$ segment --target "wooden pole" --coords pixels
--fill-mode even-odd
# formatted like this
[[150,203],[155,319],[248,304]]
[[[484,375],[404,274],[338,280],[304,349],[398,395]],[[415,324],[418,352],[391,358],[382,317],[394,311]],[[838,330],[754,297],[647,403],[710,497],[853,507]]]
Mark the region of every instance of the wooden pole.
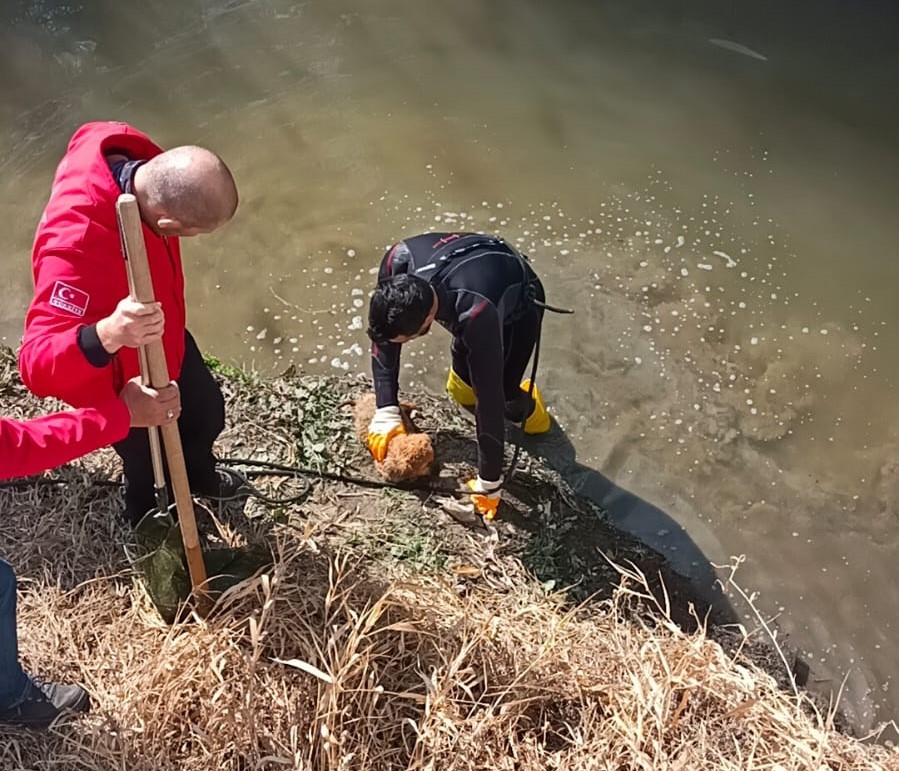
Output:
[[[207,602],[206,587],[207,576],[198,534],[194,510],[177,422],[161,425],[161,430],[190,577],[193,590],[201,604]],[[142,229],[142,223],[136,198],[130,194],[121,194],[117,201],[116,207],[132,297],[143,303],[154,302],[155,298]],[[170,383],[169,374],[163,346],[160,339],[145,346],[149,383],[153,388],[163,388]]]

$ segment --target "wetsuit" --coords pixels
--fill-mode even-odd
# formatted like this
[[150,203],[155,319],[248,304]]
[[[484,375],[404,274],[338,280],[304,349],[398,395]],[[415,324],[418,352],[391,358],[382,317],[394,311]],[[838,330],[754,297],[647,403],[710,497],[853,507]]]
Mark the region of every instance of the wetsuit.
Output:
[[[476,413],[480,477],[494,482],[501,478],[504,454],[504,417],[519,421],[527,416],[520,384],[539,333],[542,311],[528,299],[545,300],[542,285],[524,257],[501,239],[473,233],[428,233],[400,241],[386,253],[380,266],[379,280],[405,273],[413,274],[428,281],[436,292],[438,308],[435,320],[452,334],[452,366],[459,377],[473,388],[477,398]],[[398,405],[398,381],[401,344],[388,342],[372,345],[372,367],[377,407]]]

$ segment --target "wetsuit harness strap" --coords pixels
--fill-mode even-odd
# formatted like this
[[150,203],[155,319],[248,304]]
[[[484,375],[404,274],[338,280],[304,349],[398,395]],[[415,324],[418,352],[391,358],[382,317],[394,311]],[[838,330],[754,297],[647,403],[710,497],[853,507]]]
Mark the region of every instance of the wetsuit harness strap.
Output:
[[[529,268],[529,259],[526,255],[502,241],[520,260],[523,273],[525,277],[522,299],[524,304],[534,306],[540,309],[562,314],[574,314],[573,310],[555,307],[537,299],[536,292],[537,275]],[[542,335],[543,313],[539,317],[529,384],[527,393],[529,400],[533,402],[533,398],[538,368]],[[520,457],[522,446],[522,439],[518,438],[512,459],[506,473],[503,478],[503,486],[508,485],[515,473]]]
[[[522,263],[522,268],[525,278],[525,286],[523,294],[524,301],[532,304],[540,309],[560,314],[574,314],[574,310],[553,306],[537,299],[535,283],[537,279],[536,275],[530,268],[530,260],[528,256],[505,242],[501,242],[506,246],[519,258]],[[539,346],[539,335],[537,345]]]
[[502,239],[485,237],[447,251],[446,253],[436,258],[436,262],[439,264],[433,274],[428,279],[429,283],[433,286],[439,283],[443,280],[444,275],[454,260],[477,250],[490,248],[500,246],[504,246],[512,250],[513,253],[518,254],[515,250],[503,241]]
[[559,314],[574,314],[574,310],[556,307],[540,301],[533,297],[530,301],[537,307],[547,311]]

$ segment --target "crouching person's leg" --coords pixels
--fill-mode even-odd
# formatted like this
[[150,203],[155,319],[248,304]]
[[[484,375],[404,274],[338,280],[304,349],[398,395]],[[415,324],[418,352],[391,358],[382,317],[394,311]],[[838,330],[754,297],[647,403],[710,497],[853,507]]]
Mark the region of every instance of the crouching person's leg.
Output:
[[148,432],[146,428],[132,428],[125,439],[115,444],[113,448],[122,460],[125,485],[124,496],[125,500],[124,519],[132,525],[136,525],[144,515],[155,508],[155,486]]
[[528,379],[522,380],[529,361],[534,351],[540,331],[543,311],[534,307],[520,319],[504,328],[504,348],[505,356],[503,382],[506,402],[505,417],[512,422],[521,425],[526,434],[541,434],[549,430],[551,421],[539,389]]
[[476,396],[472,388],[468,364],[468,351],[464,343],[458,339],[454,337],[451,348],[451,367],[448,374],[446,385],[446,390],[449,396],[461,406],[468,408],[474,407],[476,403]]
[[196,494],[212,498],[226,499],[243,496],[248,491],[239,475],[216,465],[213,444],[225,427],[225,403],[221,389],[206,365],[192,335],[186,331],[185,353],[179,380],[182,408],[179,427],[186,465],[191,488]]

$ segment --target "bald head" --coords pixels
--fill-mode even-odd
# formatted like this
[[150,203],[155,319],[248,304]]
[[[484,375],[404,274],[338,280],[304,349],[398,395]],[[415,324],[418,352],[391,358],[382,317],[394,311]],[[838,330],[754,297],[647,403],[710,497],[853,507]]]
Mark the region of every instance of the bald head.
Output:
[[135,191],[141,204],[142,214],[149,224],[164,234],[177,235],[191,235],[212,231],[229,221],[235,213],[238,203],[237,188],[229,168],[218,156],[207,149],[195,146],[181,146],[161,153],[139,168],[135,176]]

